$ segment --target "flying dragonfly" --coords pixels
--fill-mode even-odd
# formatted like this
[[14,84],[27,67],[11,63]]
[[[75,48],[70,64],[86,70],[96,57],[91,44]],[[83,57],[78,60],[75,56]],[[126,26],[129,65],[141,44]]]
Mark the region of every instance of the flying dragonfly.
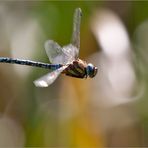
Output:
[[73,30],[71,43],[67,45],[62,47],[57,43],[55,41],[51,40],[46,41],[44,47],[45,45],[45,50],[50,62],[53,64],[42,63],[40,62],[36,62],[28,60],[16,59],[4,57],[0,57],[0,62],[7,63],[17,64],[33,66],[44,68],[52,70],[52,71],[38,79],[34,81],[34,84],[38,87],[46,87],[52,84],[57,78],[61,73],[66,75],[69,76],[77,78],[86,78],[88,77],[93,78],[97,73],[97,67],[90,63],[88,64],[84,61],[78,58],[80,46],[80,27],[82,12],[80,8],[76,8],[73,19]]

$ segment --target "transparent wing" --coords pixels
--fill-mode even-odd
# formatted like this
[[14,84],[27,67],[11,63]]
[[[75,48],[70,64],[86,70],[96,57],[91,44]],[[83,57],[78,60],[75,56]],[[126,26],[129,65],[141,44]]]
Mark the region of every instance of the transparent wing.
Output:
[[40,78],[34,81],[35,86],[38,87],[47,87],[53,83],[57,78],[60,74],[67,66],[64,66],[52,72],[47,74]]
[[59,44],[51,40],[47,40],[49,41],[46,41],[44,47],[45,45],[45,50],[48,57],[51,63],[56,64],[66,64],[64,63],[68,60],[65,60],[69,58],[68,57],[67,58],[64,52],[63,54],[62,47],[59,46],[61,45],[57,45]]
[[78,48],[77,48],[73,45],[71,44],[69,44],[65,46],[64,45],[62,51],[65,53],[66,57],[69,57],[65,60],[67,60],[67,63],[73,62],[72,61],[77,59],[79,57],[77,57],[79,52]]
[[71,40],[72,45],[73,45],[77,48],[78,52],[77,53],[77,58],[78,56],[78,55],[80,47],[80,26],[81,20],[82,12],[80,8],[79,8],[75,9],[75,11],[73,21],[73,28],[72,41]]
[[58,45],[58,43],[57,43],[52,40],[50,40],[46,41],[44,46],[45,46],[46,53],[51,63],[56,64],[65,64],[69,63],[74,60],[78,58],[79,51],[80,45],[80,29],[81,17],[82,13],[80,8],[77,8],[75,11],[73,21],[73,31],[71,44],[68,45],[63,47],[63,48]]
[[63,47],[60,47],[60,45],[57,45],[59,44],[51,40],[49,40],[45,42],[45,47],[46,53],[51,63],[56,64],[64,64],[64,65],[73,61],[74,59],[75,61],[76,55],[78,55],[78,49],[74,46],[71,44],[68,45]]

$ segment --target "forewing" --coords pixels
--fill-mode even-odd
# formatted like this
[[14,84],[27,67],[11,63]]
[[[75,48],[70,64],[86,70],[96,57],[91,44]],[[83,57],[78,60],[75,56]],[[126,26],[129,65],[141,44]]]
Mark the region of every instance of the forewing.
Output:
[[46,40],[44,47],[45,45],[45,50],[47,55],[49,59],[52,64],[66,64],[69,58],[68,55],[67,55],[63,52],[62,47],[59,47],[61,46],[57,44],[59,43],[57,43],[52,40],[48,40],[47,42]]
[[[80,8],[77,8],[75,11],[73,21],[73,31],[71,44],[72,43],[79,51],[80,47],[80,28],[81,20],[82,12]],[[77,58],[78,56],[78,51],[77,53]]]
[[56,64],[65,64],[69,63],[78,58],[79,51],[80,45],[80,29],[81,17],[82,13],[80,8],[77,8],[75,11],[73,21],[73,31],[71,44],[68,45],[63,47],[63,48],[58,45],[59,44],[53,41],[54,40],[49,40],[45,42],[45,47],[46,53],[51,63]]
[[64,66],[52,72],[47,74],[40,78],[34,81],[35,86],[38,87],[47,87],[53,83],[57,78],[60,74],[67,66]]

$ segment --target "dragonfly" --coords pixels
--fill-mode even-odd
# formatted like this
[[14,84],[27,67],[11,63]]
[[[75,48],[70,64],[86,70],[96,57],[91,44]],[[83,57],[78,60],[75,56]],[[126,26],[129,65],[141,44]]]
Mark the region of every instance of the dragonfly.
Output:
[[76,8],[74,13],[73,20],[73,29],[71,43],[62,47],[56,42],[52,40],[47,40],[44,45],[46,53],[48,57],[51,64],[39,62],[37,62],[29,60],[17,59],[5,57],[0,57],[0,62],[5,63],[18,64],[32,66],[49,69],[51,72],[34,81],[34,83],[36,87],[47,87],[53,83],[57,78],[60,74],[62,74],[73,77],[78,78],[86,78],[88,77],[93,78],[97,73],[98,69],[93,64],[89,63],[88,64],[84,61],[80,59],[79,59],[80,39],[80,27],[82,12],[80,8]]

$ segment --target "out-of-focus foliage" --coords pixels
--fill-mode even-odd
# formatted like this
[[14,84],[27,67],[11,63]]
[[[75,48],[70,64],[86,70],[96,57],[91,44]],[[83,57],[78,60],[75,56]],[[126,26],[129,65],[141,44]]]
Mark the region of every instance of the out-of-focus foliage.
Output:
[[[147,124],[148,120],[148,113],[147,108],[148,102],[147,87],[147,54],[148,46],[147,41],[148,37],[146,33],[148,30],[147,24],[148,12],[148,2],[110,1],[37,1],[4,2],[0,2],[0,56],[6,56],[48,62],[48,58],[44,50],[44,42],[49,39],[56,41],[62,46],[68,44],[71,39],[72,31],[73,15],[75,8],[80,7],[83,13],[81,24],[81,41],[80,58],[84,59],[98,66],[98,74],[95,79],[79,80],[61,75],[52,85],[47,88],[37,88],[33,85],[33,81],[44,74],[48,73],[48,70],[23,66],[4,64],[0,64],[0,111],[1,115],[0,124],[0,146],[13,146],[68,147],[95,147],[118,146],[147,146],[148,128]],[[117,50],[113,49],[117,45],[114,39],[118,40],[117,43],[122,46],[122,40],[127,37],[128,48],[120,54],[120,45]],[[101,23],[108,22],[102,26],[107,26],[111,21],[105,20],[106,18],[110,18],[114,24],[119,24],[119,31],[116,26],[112,31],[114,25],[106,28],[101,27]],[[99,20],[96,15],[101,17],[101,12],[105,11],[106,15]],[[92,24],[95,19],[98,24],[95,29]],[[120,31],[124,31],[126,36],[122,36]],[[127,100],[135,98],[137,100]],[[109,45],[113,48],[108,49]],[[102,37],[104,42],[101,42]],[[111,37],[109,36],[111,30]]]

